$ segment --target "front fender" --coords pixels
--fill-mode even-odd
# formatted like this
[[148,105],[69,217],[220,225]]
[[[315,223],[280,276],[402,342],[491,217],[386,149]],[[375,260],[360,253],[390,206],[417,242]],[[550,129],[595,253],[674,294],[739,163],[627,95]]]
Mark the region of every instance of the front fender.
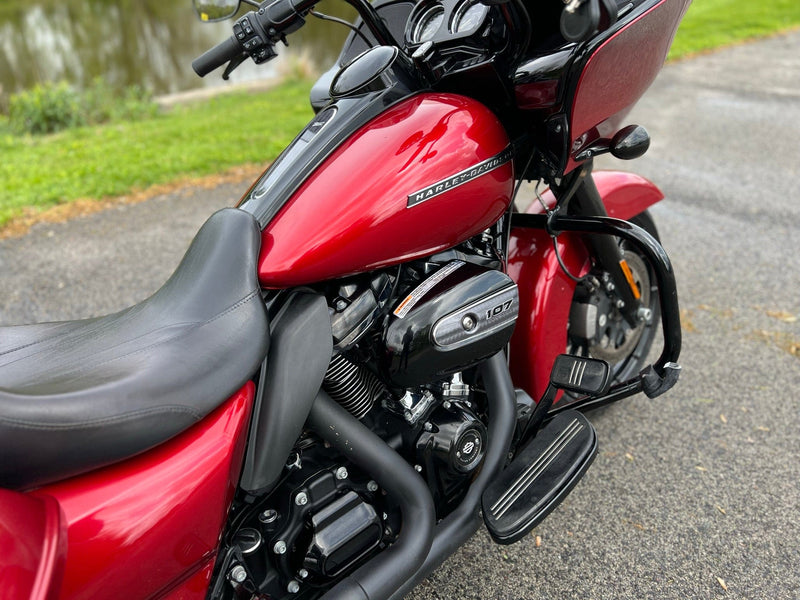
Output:
[[[520,311],[516,327],[510,343],[510,369],[515,386],[523,388],[532,398],[539,400],[548,384],[554,359],[566,350],[568,318],[576,283],[563,272],[558,262],[551,239],[543,229],[512,228],[508,262],[508,273],[519,287]],[[664,198],[663,194],[653,183],[636,174],[614,171],[598,171],[592,175],[609,217],[628,220]],[[565,264],[571,273],[579,276],[586,273],[591,266],[589,251],[579,235],[564,233],[558,236],[559,251]],[[541,197],[549,207],[555,206],[555,197],[548,189]],[[544,210],[536,200],[526,212],[540,213]]]

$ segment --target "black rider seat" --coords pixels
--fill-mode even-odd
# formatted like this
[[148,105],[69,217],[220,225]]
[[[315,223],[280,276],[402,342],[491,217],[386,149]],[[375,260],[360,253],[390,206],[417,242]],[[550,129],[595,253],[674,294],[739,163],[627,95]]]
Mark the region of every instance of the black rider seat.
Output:
[[130,308],[108,316],[84,320],[0,328],[0,486],[25,490],[69,477],[128,458],[164,442],[202,419],[232,395],[255,373],[267,353],[269,337],[267,315],[256,274],[261,234],[254,216],[239,209],[224,209],[214,214],[201,228],[174,274],[153,296]]

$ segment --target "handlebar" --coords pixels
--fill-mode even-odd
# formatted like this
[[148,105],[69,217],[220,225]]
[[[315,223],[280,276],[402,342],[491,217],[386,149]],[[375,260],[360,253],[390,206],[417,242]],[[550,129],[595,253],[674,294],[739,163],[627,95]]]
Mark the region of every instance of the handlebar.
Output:
[[[294,32],[304,24],[304,16],[319,0],[267,0],[261,4],[257,11],[251,11],[237,21],[233,28],[234,36],[212,48],[193,61],[192,66],[196,73],[202,77],[229,61],[245,56],[250,56],[257,63],[265,62],[276,56],[273,47],[277,41],[285,40],[285,35]],[[380,45],[397,45],[388,29],[368,0],[345,0],[354,6]]]
[[199,76],[203,77],[217,68],[238,57],[244,52],[236,38],[232,35],[229,39],[213,47],[192,62],[192,67]]

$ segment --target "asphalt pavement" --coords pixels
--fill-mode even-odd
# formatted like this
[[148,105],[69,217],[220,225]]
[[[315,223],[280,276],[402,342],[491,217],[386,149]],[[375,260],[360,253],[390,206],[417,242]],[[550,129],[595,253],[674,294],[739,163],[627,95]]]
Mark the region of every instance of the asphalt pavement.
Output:
[[[800,31],[668,65],[629,119],[648,128],[654,141],[648,155],[630,164],[602,160],[604,167],[629,169],[649,177],[665,191],[667,199],[652,210],[677,274],[684,326],[683,374],[677,387],[657,400],[633,397],[594,417],[601,448],[593,466],[565,502],[532,533],[514,546],[496,546],[482,531],[414,591],[410,598],[572,599],[709,598],[800,599],[800,256]],[[24,237],[0,241],[0,324],[81,318],[115,311],[147,297],[167,279],[199,226],[215,208],[233,204],[248,184],[182,191],[59,224],[40,224]]]

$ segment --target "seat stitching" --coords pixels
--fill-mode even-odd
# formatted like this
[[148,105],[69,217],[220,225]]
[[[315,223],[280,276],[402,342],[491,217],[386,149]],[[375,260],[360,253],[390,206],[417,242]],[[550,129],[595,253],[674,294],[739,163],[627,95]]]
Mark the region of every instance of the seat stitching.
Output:
[[[161,341],[122,355],[110,358],[104,361],[93,363],[86,367],[76,370],[68,371],[72,375],[78,375],[85,372],[93,370],[99,367],[149,350],[167,343],[172,342],[185,336],[197,329],[211,323],[235,310],[250,301],[255,297],[260,296],[258,287],[239,301],[232,305],[222,312],[207,321],[201,322],[187,322],[188,326],[185,331],[166,340]],[[165,326],[167,328],[176,324]]]
[[38,430],[65,431],[90,427],[103,426],[137,419],[148,414],[169,413],[187,413],[196,420],[201,420],[204,415],[190,407],[178,405],[168,405],[143,409],[121,415],[77,423],[63,424],[43,424],[20,419],[13,419],[0,416],[0,422],[9,426],[21,429],[34,429]]
[[[123,344],[130,343],[158,332],[174,327],[194,324],[197,322],[191,321],[182,321],[168,324],[146,332],[138,336],[127,339],[120,343],[105,350],[110,350]],[[0,357],[7,354],[30,347],[43,342],[56,340],[58,338],[74,332],[67,332],[54,336],[12,349],[6,352],[0,353]],[[35,352],[3,364],[2,367],[6,367],[22,360],[30,359],[43,352],[48,352],[47,348]],[[96,337],[95,333],[88,332],[84,330],[77,335],[71,342],[78,343],[88,338]]]

